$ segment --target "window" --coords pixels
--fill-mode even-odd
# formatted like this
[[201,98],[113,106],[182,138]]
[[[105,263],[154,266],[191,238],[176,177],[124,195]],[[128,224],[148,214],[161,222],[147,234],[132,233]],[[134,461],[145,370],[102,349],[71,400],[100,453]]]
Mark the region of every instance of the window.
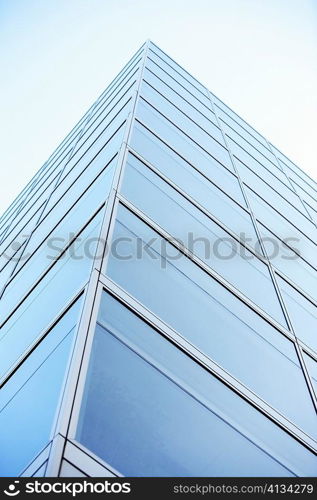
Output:
[[[46,274],[39,283],[29,294],[4,324],[0,331],[0,377],[6,374],[23,354],[28,349],[36,342],[39,336],[55,318],[75,294],[84,286],[88,279],[93,261],[92,257],[96,247],[96,240],[99,236],[101,221],[102,211],[101,210],[79,235],[75,241]],[[16,304],[11,296],[13,302],[3,300],[1,306],[1,316],[4,320]]]
[[267,266],[219,226],[188,201],[136,158],[130,154],[125,173],[122,192],[126,198],[197,256],[273,317],[285,325],[284,319],[276,293]]
[[185,133],[171,122],[144,100],[140,99],[137,109],[137,118],[146,126],[151,130],[154,130],[166,143],[171,145],[183,158],[193,164],[202,165],[202,168],[210,169],[212,164],[211,157],[226,166],[229,170],[234,171],[229,155],[228,151],[218,143],[210,141],[210,147],[206,151],[197,143],[192,140],[190,136]]
[[292,250],[290,246],[286,246],[285,244],[263,225],[259,223],[259,228],[262,236],[262,240],[266,249],[271,262],[275,268],[285,275],[307,294],[317,302],[317,291],[316,287],[317,271],[312,267],[296,253]]
[[113,241],[108,263],[107,275],[171,327],[180,335],[230,373],[275,408],[312,435],[316,435],[316,416],[293,345],[290,341],[280,334],[258,315],[186,257],[175,250],[167,242],[124,207],[119,207],[117,222],[114,230]]
[[189,109],[189,106],[186,107],[186,102],[182,99],[166,85],[162,89],[163,83],[159,80],[154,78],[154,75],[149,72],[145,73],[140,92],[142,96],[160,112],[186,133],[194,140],[212,154],[213,150],[212,147],[219,148],[218,144],[214,144],[213,138],[215,139],[225,147],[223,136],[219,127],[215,125],[207,119],[203,120],[204,116],[197,112],[195,114],[195,108]]
[[317,395],[317,362],[310,356],[305,353],[304,354],[304,359],[309,372],[316,395]]
[[216,111],[223,124],[224,131],[228,131],[228,136],[233,133],[233,138],[237,138],[237,142],[245,143],[245,141],[251,145],[259,151],[265,156],[270,159],[275,163],[276,161],[275,157],[271,152],[264,138],[263,141],[259,141],[255,136],[255,134],[252,134],[248,131],[219,107],[220,106],[215,105]]
[[255,137],[258,141],[266,147],[267,147],[267,143],[266,139],[262,136],[238,115],[227,106],[219,99],[214,95],[213,94],[213,99],[215,103],[217,108],[219,108],[226,113],[226,115],[230,116],[230,118],[236,122],[242,127],[250,134]]
[[88,186],[95,181],[97,176],[107,167],[105,175],[108,179],[109,184],[104,194],[104,199],[106,199],[110,188],[114,171],[114,164],[117,159],[113,159],[119,150],[124,131],[124,126],[121,126],[111,139],[93,160],[91,163],[85,163],[81,164],[79,172],[73,172],[74,176],[69,177],[66,181],[59,185],[51,197],[42,215],[41,222],[32,236],[30,243],[32,249],[36,248],[45,238],[48,234],[64,216],[67,211],[76,203]]
[[[61,249],[68,246],[71,238],[81,230],[84,220],[88,221],[105,202],[105,198],[108,196],[111,186],[117,158],[115,157],[106,168],[102,171],[88,188],[70,209],[55,227],[47,234],[51,226],[52,220],[57,221],[55,210],[41,227],[33,234],[25,252],[16,271],[15,279],[8,286],[5,292],[6,299],[9,294],[14,295],[14,301],[18,301],[18,297],[22,296],[52,263],[52,259],[60,254]],[[70,194],[68,198],[59,208],[66,210],[71,199]]]
[[151,58],[151,53],[146,61],[146,67],[148,71],[145,72],[146,75],[150,72],[171,88],[190,103],[193,108],[198,110],[201,114],[205,116],[214,123],[214,125],[218,126],[217,118],[213,112],[210,108],[210,102],[205,104],[201,102],[198,98],[178,81],[161,68],[158,64],[154,63]]
[[[246,203],[239,185],[237,177],[227,170],[218,161],[211,159],[207,164],[195,161],[195,163],[191,164],[187,162],[163,142],[155,135],[140,123],[136,121],[133,128],[131,146],[150,163],[160,170],[164,175],[168,177],[185,191],[198,201],[202,205],[211,212],[217,208],[218,203],[211,202],[208,198],[213,197],[212,190],[216,193],[218,197],[222,196],[225,199],[224,193],[236,200],[241,205],[246,207]],[[214,187],[215,183],[222,190],[222,194]]]
[[185,87],[207,106],[210,107],[210,100],[207,93],[207,89],[204,87],[195,79],[161,51],[152,45],[151,46],[148,55],[151,59],[174,78],[176,79]]
[[[257,218],[262,222],[275,234],[292,248],[304,259],[313,265],[316,265],[317,261],[317,246],[310,238],[313,237],[313,232],[308,232],[309,238],[304,235],[302,231],[302,227],[300,224],[298,229],[266,202],[250,189],[246,188],[248,198]],[[282,214],[287,213],[286,210],[280,209]],[[307,223],[311,224],[306,218]]]
[[72,189],[75,182],[75,189],[83,190],[89,183],[89,178],[92,179],[96,176],[96,170],[101,169],[106,165],[121,146],[124,122],[127,115],[129,106],[126,106],[116,118],[99,136],[86,152],[82,151],[80,158],[73,156],[59,181],[59,183],[52,195],[42,217],[42,220],[50,210],[60,199],[63,195]]
[[257,156],[257,158],[252,154],[244,149],[237,143],[228,136],[228,144],[231,151],[233,155],[255,172],[260,172],[262,177],[262,172],[266,169],[271,172],[271,174],[278,178],[281,182],[286,184],[289,188],[291,186],[287,178],[283,172],[279,168],[268,161],[263,161],[264,157]]
[[49,442],[62,386],[68,364],[81,302],[80,297],[58,322],[41,343],[30,355],[2,388],[0,392],[0,476],[18,476],[22,471]]
[[241,178],[243,182],[265,199],[268,203],[278,210],[287,213],[286,207],[288,207],[287,203],[291,203],[296,208],[306,216],[306,212],[299,198],[294,191],[290,189],[276,177],[271,174],[266,168],[258,169],[257,173],[252,171],[239,160],[236,157],[235,163]]
[[297,337],[303,341],[308,346],[317,352],[317,307],[293,287],[285,280],[277,275],[277,281],[282,292],[282,296],[284,300]]
[[272,476],[313,475],[316,468],[316,457],[209,373],[160,335],[108,294],[104,292],[94,340],[77,434],[77,440],[123,474],[133,476]]

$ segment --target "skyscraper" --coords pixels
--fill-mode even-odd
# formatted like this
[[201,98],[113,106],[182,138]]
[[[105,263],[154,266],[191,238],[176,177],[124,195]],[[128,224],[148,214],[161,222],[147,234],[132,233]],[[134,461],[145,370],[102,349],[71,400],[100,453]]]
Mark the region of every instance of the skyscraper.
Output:
[[147,41],[112,82],[3,215],[0,221],[1,254],[0,407],[0,472],[2,476],[315,476],[317,472],[317,319],[316,252],[317,230],[317,183],[154,44]]

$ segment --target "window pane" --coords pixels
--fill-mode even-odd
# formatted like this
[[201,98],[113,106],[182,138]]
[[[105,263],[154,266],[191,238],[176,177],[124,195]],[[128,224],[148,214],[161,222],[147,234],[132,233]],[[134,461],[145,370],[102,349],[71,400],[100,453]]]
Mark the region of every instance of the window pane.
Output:
[[[54,319],[76,293],[88,280],[93,260],[94,250],[96,246],[96,240],[99,236],[102,212],[101,210],[80,235],[79,239],[73,243],[27,297],[0,330],[0,377],[4,375],[28,348],[36,341],[38,337]],[[3,301],[1,311],[1,317],[5,318],[10,311],[8,302]]]
[[261,142],[252,134],[239,124],[220,108],[216,105],[216,109],[217,113],[221,120],[223,124],[224,129],[228,131],[228,135],[233,134],[233,138],[237,137],[237,142],[240,142],[242,138],[242,144],[246,141],[259,151],[265,156],[273,161],[273,163],[277,163],[275,157],[270,150],[266,144],[265,139]]
[[274,267],[285,275],[307,294],[317,301],[317,291],[316,286],[317,274],[316,270],[312,267],[288,246],[287,246],[265,227],[261,224],[258,225],[262,236],[262,240],[267,251],[267,253]]
[[278,284],[282,292],[282,295],[287,307],[289,315],[295,330],[296,336],[309,346],[309,347],[317,352],[317,307],[314,305],[300,293],[282,278],[277,275]]
[[124,106],[132,94],[134,87],[135,79],[127,83],[114,98],[110,102],[106,104],[105,108],[100,111],[99,112],[84,133],[78,142],[72,154],[72,158],[76,157],[81,157],[84,151],[82,150],[87,150],[90,144],[92,144],[102,131],[113,121],[118,121],[117,115],[123,107],[121,114],[128,114]]
[[[314,266],[317,262],[317,246],[298,229],[255,193],[247,188],[247,193],[251,206],[255,212],[257,218],[262,222],[275,234],[297,252],[297,253]],[[310,237],[314,237],[312,232],[307,233]],[[285,210],[281,210],[281,213],[285,214]],[[302,230],[302,226],[297,226]]]
[[125,197],[185,246],[252,300],[269,314],[286,326],[284,318],[267,266],[258,259],[237,241],[182,196],[136,158],[130,154],[125,171],[124,181],[122,191]]
[[201,115],[193,110],[189,109],[184,106],[184,101],[168,87],[161,88],[160,80],[155,79],[149,72],[145,74],[145,81],[142,82],[141,91],[141,95],[160,112],[180,128],[201,146],[215,156],[217,156],[218,144],[214,143],[213,138],[215,139],[225,147],[223,136],[220,129],[208,120],[202,121]]
[[175,79],[165,71],[157,64],[152,61],[151,53],[146,62],[146,68],[151,72],[157,76],[163,82],[167,85],[172,88],[187,101],[196,109],[210,120],[218,127],[218,123],[215,115],[210,108],[210,102],[207,106],[198,99],[185,87],[181,83]]
[[310,356],[305,353],[304,354],[304,359],[310,375],[316,394],[317,396],[317,362]]
[[264,162],[262,158],[256,158],[250,153],[245,150],[238,144],[229,137],[228,136],[228,141],[229,147],[233,154],[252,170],[256,172],[262,173],[266,168],[271,174],[278,178],[282,182],[291,187],[285,175],[279,168],[268,161]]
[[21,269],[5,291],[4,297],[8,300],[10,295],[13,296],[13,301],[17,302],[32,285],[52,263],[52,259],[57,257],[62,248],[66,248],[70,240],[81,230],[84,220],[88,221],[102,204],[105,203],[105,197],[108,196],[116,163],[116,159],[98,176],[90,187],[82,196],[42,243],[39,247],[36,247],[36,240],[31,239],[21,263]]
[[173,78],[177,79],[180,83],[192,93],[202,102],[207,106],[210,107],[210,100],[207,95],[207,91],[204,87],[173,61],[160,51],[155,48],[152,45],[148,53],[149,57],[165,71],[170,74]]
[[63,380],[65,375],[76,324],[81,304],[80,298],[58,322],[48,335],[25,361],[18,370],[8,381],[0,391],[0,476],[17,476],[49,442],[52,426],[56,412]]
[[280,334],[258,315],[186,257],[178,252],[163,240],[152,230],[124,207],[120,207],[113,238],[112,250],[109,256],[107,274],[123,288],[190,342],[266,401],[312,435],[316,435],[316,416],[293,345],[290,341]]
[[260,145],[256,147],[249,141],[244,139],[244,137],[235,131],[232,127],[228,126],[225,122],[222,121],[222,125],[223,129],[227,136],[228,136],[245,150],[249,152],[255,158],[264,165],[275,170],[278,166],[276,157],[268,150]]
[[110,296],[104,293],[99,318],[103,326],[97,325],[77,435],[79,441],[122,473],[131,476],[274,476],[309,475],[316,469],[316,458],[301,445],[183,353]]
[[[49,233],[64,216],[67,211],[76,203],[86,189],[95,181],[97,176],[104,170],[105,166],[110,167],[108,171],[105,175],[108,179],[109,184],[107,189],[110,189],[112,178],[114,171],[113,163],[116,163],[116,158],[113,160],[121,145],[123,136],[123,128],[121,127],[111,140],[100,153],[94,159],[91,163],[81,167],[83,171],[77,172],[77,176],[70,181],[70,186],[66,187],[64,183],[60,185],[51,198],[42,217],[41,222],[33,234],[28,246],[28,251],[31,252],[46,238]],[[108,191],[105,191],[105,198],[106,200]]]
[[215,102],[217,107],[218,107],[222,110],[228,115],[236,122],[242,127],[246,130],[265,146],[267,146],[267,143],[264,137],[262,136],[238,115],[227,106],[219,99],[214,95],[213,94],[213,99]]
[[47,205],[42,218],[43,219],[50,210],[60,199],[66,192],[67,196],[70,189],[82,191],[96,175],[96,170],[101,169],[106,165],[118,150],[122,142],[123,126],[127,112],[126,108],[121,116],[119,116],[105,130],[85,153],[75,161],[75,155],[69,162],[58,185],[55,189]]
[[240,176],[243,182],[265,199],[268,203],[278,210],[283,212],[288,205],[287,205],[286,201],[291,204],[306,216],[305,210],[298,196],[290,189],[288,189],[284,183],[280,182],[278,178],[270,174],[268,170],[264,169],[255,173],[236,158],[235,162]]
[[[237,201],[242,205],[246,206],[237,178],[217,161],[212,159],[205,165],[199,161],[192,164],[187,162],[145,127],[136,121],[133,128],[131,146],[150,163],[160,170],[164,174],[204,206],[212,212],[217,209],[217,202],[210,204],[209,198],[213,199],[215,196],[226,199],[225,193]],[[222,193],[215,189],[214,184],[221,188]],[[226,203],[230,203],[228,199]]]
[[209,148],[211,154],[209,154],[197,144],[188,136],[146,102],[142,99],[140,99],[137,109],[137,116],[143,124],[152,130],[168,144],[170,144],[176,152],[180,154],[186,160],[193,164],[197,164],[210,171],[212,167],[212,157],[227,167],[229,170],[234,171],[229,155],[226,149],[219,144],[218,150]]
[[278,150],[273,145],[272,147],[275,153],[279,159],[282,163],[283,168],[287,170],[288,175],[292,177],[296,176],[296,181],[299,181],[305,190],[304,186],[308,186],[309,190],[311,188],[312,192],[314,192],[313,196],[316,197],[317,191],[317,183],[302,170]]

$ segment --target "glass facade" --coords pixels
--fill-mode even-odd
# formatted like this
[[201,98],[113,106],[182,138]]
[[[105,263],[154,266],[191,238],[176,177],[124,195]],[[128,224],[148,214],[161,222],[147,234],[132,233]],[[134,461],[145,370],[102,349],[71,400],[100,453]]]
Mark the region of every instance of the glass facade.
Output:
[[317,277],[317,183],[152,42],[146,42],[106,89],[0,219],[0,475],[66,475],[68,469],[88,475],[165,476],[317,476]]

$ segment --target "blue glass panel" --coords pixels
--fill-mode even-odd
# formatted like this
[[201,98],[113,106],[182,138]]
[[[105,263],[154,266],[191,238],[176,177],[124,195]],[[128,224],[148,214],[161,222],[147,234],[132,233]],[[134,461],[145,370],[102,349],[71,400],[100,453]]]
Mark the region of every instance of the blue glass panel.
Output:
[[120,207],[107,269],[107,275],[185,338],[271,405],[309,433],[315,436],[317,430],[315,413],[292,342],[280,334],[258,315],[186,257],[176,250],[124,207]]
[[317,307],[281,277],[277,276],[278,283],[291,320],[297,336],[301,340],[312,349],[317,352]]
[[[41,334],[60,312],[79,289],[84,286],[89,277],[96,245],[96,240],[99,236],[102,214],[101,210],[82,232],[77,239],[62,256],[31,292],[3,326],[0,331],[0,377],[4,375],[29,347],[33,345]],[[8,305],[5,301],[1,306],[2,318],[9,313]]]
[[204,104],[192,93],[178,81],[161,68],[158,64],[154,63],[151,59],[151,53],[146,62],[146,68],[151,72],[157,76],[160,80],[173,89],[196,109],[210,120],[218,127],[218,123],[216,117],[212,110],[210,108],[210,103]]
[[209,218],[194,206],[175,190],[132,155],[130,155],[126,166],[122,192],[126,198],[191,251],[268,313],[286,326],[283,314],[267,266]]
[[267,146],[267,143],[264,137],[260,135],[257,131],[232,110],[227,106],[219,99],[214,95],[213,94],[213,99],[216,104],[216,106],[220,108],[222,110],[233,120],[239,124],[244,129],[250,134],[253,136],[261,143],[265,146]]
[[223,136],[219,127],[215,125],[207,119],[203,120],[204,117],[191,106],[187,105],[185,101],[181,98],[167,86],[162,87],[163,83],[147,71],[144,76],[145,81],[143,81],[140,92],[142,96],[164,115],[180,128],[205,149],[213,154],[213,145],[218,149],[218,145],[214,144],[212,137],[219,142],[225,147]]
[[279,168],[268,161],[264,162],[263,159],[265,157],[259,157],[255,158],[255,156],[249,152],[245,150],[238,144],[229,137],[227,137],[229,147],[232,153],[246,165],[252,170],[256,172],[261,176],[264,169],[268,170],[283,183],[285,183],[291,187],[290,183],[289,185],[285,175]]
[[[271,261],[275,268],[284,274],[307,294],[317,301],[317,290],[316,285],[317,275],[317,271],[312,267],[288,246],[287,246],[265,227],[261,224],[259,224],[260,231],[262,236],[262,240],[267,251],[267,253]],[[291,242],[292,245],[296,248],[295,244]]]
[[[230,205],[230,200],[227,200],[226,194],[239,202],[242,206],[246,206],[237,178],[217,161],[212,159],[206,165],[198,161],[192,164],[187,162],[139,122],[135,122],[133,127],[131,145],[137,152],[191,196],[212,213],[220,214],[222,211],[226,211],[223,204]],[[218,213],[217,209],[219,203],[223,207]],[[222,189],[221,193],[214,185],[218,186]]]
[[199,99],[203,102],[208,106],[210,106],[210,100],[207,94],[207,89],[188,73],[176,63],[165,54],[157,48],[152,45],[149,50],[148,55],[152,60],[163,68],[167,72],[176,79]]
[[231,117],[217,105],[215,105],[216,110],[217,114],[220,118],[223,124],[224,129],[228,131],[229,135],[233,132],[236,138],[238,143],[242,137],[243,144],[246,141],[263,154],[273,161],[274,164],[277,161],[266,143],[265,139],[260,141],[255,135],[257,134],[252,134]]
[[[15,277],[6,290],[2,300],[17,302],[36,281],[58,255],[61,248],[65,248],[69,243],[70,239],[82,229],[83,221],[89,220],[101,205],[105,202],[110,190],[111,185],[116,164],[116,157],[97,178],[85,193],[79,198],[75,204],[60,222],[38,247],[35,245],[39,243],[39,231],[31,239],[23,256],[19,264],[19,272]],[[45,224],[46,231],[51,228]],[[55,248],[55,242],[58,243],[58,248]],[[43,238],[44,226],[41,232]]]
[[2,388],[0,392],[0,476],[17,476],[49,442],[51,431],[59,400],[61,389],[67,366],[79,311],[81,304],[81,299],[76,302],[60,320],[47,336]]
[[[89,220],[105,200],[105,196],[108,196],[116,163],[114,160],[97,178],[88,190],[78,201],[76,204],[49,236],[29,259],[5,291],[1,300],[5,303],[7,308],[13,307],[33,285],[45,270],[47,267],[52,265],[52,259],[56,258],[60,252],[60,249],[66,247],[69,243],[70,238],[80,231],[85,220]],[[24,261],[30,254],[31,247],[28,246],[22,260]],[[59,243],[57,248],[50,246],[54,240]]]
[[304,359],[310,375],[312,382],[316,394],[317,396],[317,363],[315,359],[305,353],[304,354]]
[[[301,224],[298,226],[299,230],[284,217],[255,193],[247,188],[247,193],[251,206],[253,209],[257,218],[269,229],[292,248],[297,251],[297,253],[314,266],[317,266],[317,246],[310,238],[314,238],[314,227],[312,231],[308,232],[309,238],[304,235],[302,231],[304,229]],[[276,207],[282,214],[286,214],[287,212],[284,207]],[[314,225],[305,218],[305,221],[312,226]],[[260,194],[260,190],[256,191]],[[267,195],[264,199],[268,199]]]
[[[48,203],[42,218],[42,220],[52,207],[71,187],[78,178],[81,191],[90,184],[89,180],[95,177],[97,168],[101,169],[109,162],[112,157],[118,150],[121,144],[123,125],[129,109],[129,103],[122,111],[100,135],[86,152],[81,151],[81,155],[74,156],[69,162],[63,174]],[[89,165],[88,172],[86,170]]]
[[[124,123],[99,152],[91,163],[81,162],[79,164],[63,183],[59,185],[52,195],[42,215],[41,223],[33,234],[30,244],[32,248],[36,248],[45,238],[48,234],[64,216],[65,214],[82,195],[85,191],[96,178],[97,175],[103,171],[119,150],[122,142],[124,131]],[[108,171],[110,181],[112,177],[113,170]],[[105,199],[107,196],[107,192],[105,192]]]
[[[278,210],[283,212],[288,205],[286,204],[285,200],[290,203],[306,216],[305,210],[299,198],[295,193],[276,177],[271,174],[266,168],[258,169],[258,172],[254,172],[236,158],[235,163],[241,178],[243,182],[265,199],[268,203]],[[280,199],[282,195],[283,199]]]
[[229,170],[234,171],[229,155],[228,151],[218,143],[213,144],[207,151],[191,140],[191,137],[187,135],[146,102],[140,98],[137,109],[137,116],[143,124],[152,130],[185,159],[194,165],[202,165],[201,169],[212,169],[213,158],[225,165]]
[[78,440],[125,475],[132,476],[273,476],[310,475],[316,468],[316,457],[254,408],[166,340],[110,296],[104,293],[99,318],[104,327],[97,326],[77,435]]

